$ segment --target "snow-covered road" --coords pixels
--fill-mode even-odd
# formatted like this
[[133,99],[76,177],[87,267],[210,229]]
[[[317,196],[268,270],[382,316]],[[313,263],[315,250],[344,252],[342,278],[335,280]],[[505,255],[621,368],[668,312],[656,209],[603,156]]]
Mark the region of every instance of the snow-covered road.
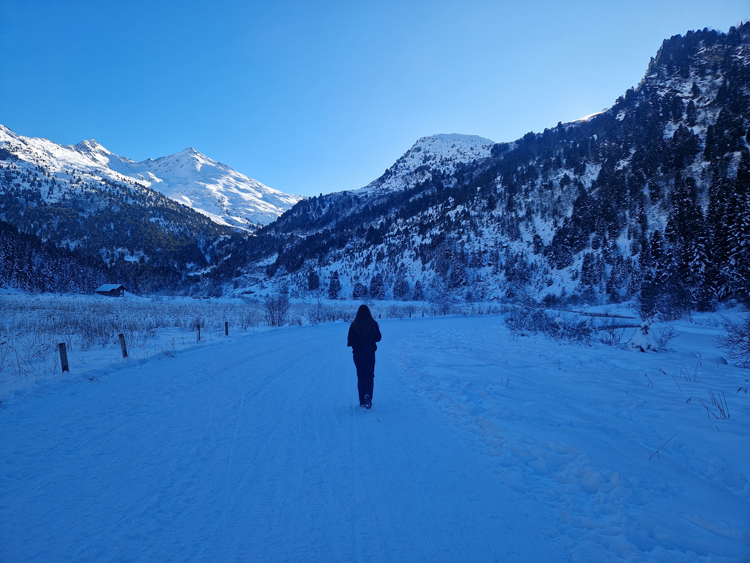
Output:
[[[67,383],[29,395],[0,409],[0,558],[1,562],[206,561],[577,561],[610,560],[739,561],[750,552],[748,485],[744,454],[732,450],[747,445],[747,402],[732,402],[734,420],[706,439],[720,439],[694,462],[695,437],[705,426],[703,409],[686,404],[672,378],[655,386],[634,378],[628,360],[658,361],[621,350],[584,348],[510,337],[499,317],[382,321],[384,338],[377,355],[373,410],[360,409],[356,397],[356,379],[343,323],[272,330],[119,365],[96,373],[98,381],[72,375]],[[656,461],[649,461],[649,452],[676,428],[682,432]]]
[[544,508],[537,510],[499,479],[441,414],[411,389],[397,365],[394,348],[410,327],[388,332],[378,354],[374,407],[370,412],[358,407],[351,353],[345,346],[346,325],[334,324],[311,328],[271,331],[208,349],[198,349],[118,371],[115,376],[71,388],[60,394],[31,401],[3,412],[3,464],[0,561],[399,561],[563,560],[551,539],[545,536]]

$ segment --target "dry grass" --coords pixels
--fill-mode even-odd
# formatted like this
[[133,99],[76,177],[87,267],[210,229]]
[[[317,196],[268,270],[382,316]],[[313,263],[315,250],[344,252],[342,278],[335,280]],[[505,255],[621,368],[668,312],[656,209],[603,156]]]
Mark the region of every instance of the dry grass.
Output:
[[[119,334],[123,333],[129,350],[145,349],[161,329],[177,329],[182,332],[182,341],[197,341],[200,330],[200,341],[223,335],[225,322],[229,323],[230,331],[245,330],[255,327],[312,324],[341,320],[352,321],[360,302],[346,301],[292,302],[284,296],[269,297],[265,300],[251,299],[220,300],[153,298],[104,298],[96,296],[65,296],[43,295],[39,296],[3,296],[0,300],[0,374],[19,376],[45,375],[59,370],[58,343],[65,343],[68,352],[82,352],[96,348],[119,347]],[[430,303],[373,302],[371,307],[376,318],[403,318],[440,315],[440,307]],[[456,311],[464,314],[497,312],[496,307],[471,304],[466,310]]]

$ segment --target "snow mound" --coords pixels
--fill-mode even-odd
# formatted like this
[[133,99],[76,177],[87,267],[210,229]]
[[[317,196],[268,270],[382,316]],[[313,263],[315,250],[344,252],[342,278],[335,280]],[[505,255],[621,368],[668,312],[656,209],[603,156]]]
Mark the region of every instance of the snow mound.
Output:
[[648,324],[644,322],[628,343],[628,346],[631,350],[636,351],[645,352],[652,351],[656,352],[659,348],[658,344],[652,333]]

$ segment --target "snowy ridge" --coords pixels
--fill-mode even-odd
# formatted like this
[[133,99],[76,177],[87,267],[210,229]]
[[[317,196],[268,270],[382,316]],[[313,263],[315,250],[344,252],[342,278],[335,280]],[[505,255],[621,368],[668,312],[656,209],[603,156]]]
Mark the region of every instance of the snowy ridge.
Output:
[[173,155],[137,162],[113,153],[93,139],[83,141],[73,146],[62,146],[46,139],[23,137],[0,125],[0,148],[9,152],[17,159],[33,165],[42,165],[67,184],[66,174],[74,171],[117,182],[136,183],[154,190],[209,217],[218,224],[246,229],[270,223],[302,198],[275,190],[220,163],[213,160],[192,148]]
[[451,134],[439,134],[421,138],[379,178],[368,185],[362,190],[373,191],[384,193],[408,189],[430,177],[432,171],[437,171],[443,174],[453,174],[456,170],[456,164],[470,162],[480,159],[489,157],[494,141],[475,135]]

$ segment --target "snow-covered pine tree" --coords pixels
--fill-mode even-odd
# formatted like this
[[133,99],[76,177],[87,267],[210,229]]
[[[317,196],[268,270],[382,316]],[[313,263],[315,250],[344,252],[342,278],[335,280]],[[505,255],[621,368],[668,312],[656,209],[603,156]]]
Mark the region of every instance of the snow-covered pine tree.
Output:
[[409,290],[409,285],[407,281],[403,272],[399,272],[399,273],[393,287],[393,295],[394,299],[402,299],[408,294]]
[[320,285],[320,281],[319,276],[315,270],[309,269],[307,276],[307,287],[308,291],[313,291],[318,289]]
[[421,280],[416,280],[414,287],[413,296],[412,296],[414,300],[424,300],[425,296],[423,286]]
[[339,271],[334,271],[331,275],[328,290],[328,295],[329,299],[338,299],[339,292],[341,291],[341,284],[339,278]]
[[736,219],[728,238],[728,263],[726,267],[726,273],[733,291],[740,293],[746,298],[750,298],[750,191],[734,198],[734,205],[733,214]]
[[367,295],[367,287],[360,282],[356,282],[353,288],[352,297],[355,299],[359,299]]
[[373,298],[378,299],[383,299],[385,296],[385,287],[382,274],[377,272],[373,277],[370,284],[370,294]]

